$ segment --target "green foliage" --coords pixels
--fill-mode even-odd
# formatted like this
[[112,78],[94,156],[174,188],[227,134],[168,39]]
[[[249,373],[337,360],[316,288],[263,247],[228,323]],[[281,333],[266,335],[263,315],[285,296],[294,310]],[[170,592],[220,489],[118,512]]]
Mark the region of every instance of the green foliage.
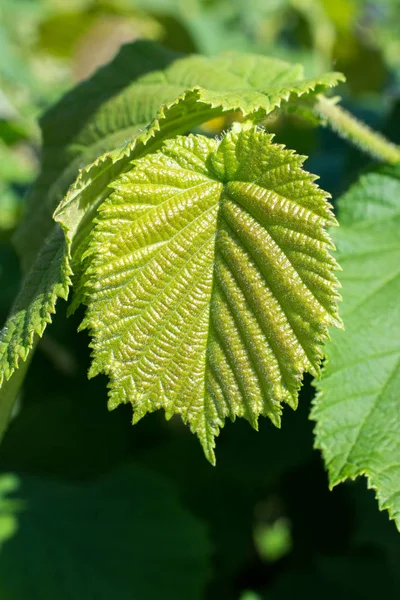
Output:
[[[157,149],[164,139],[189,129],[223,113],[239,111],[244,118],[261,119],[285,102],[301,97],[305,98],[335,84],[342,77],[337,74],[328,74],[318,79],[307,80],[302,77],[302,66],[264,57],[228,54],[210,59],[198,55],[173,61],[174,55],[147,42],[139,42],[124,48],[114,62],[67,96],[42,121],[46,151],[44,155],[42,171],[32,191],[28,204],[28,209],[15,238],[25,269],[31,268],[25,281],[40,279],[41,267],[31,263],[46,236],[60,238],[51,215],[56,207],[55,220],[61,222],[67,238],[56,251],[56,263],[49,284],[38,286],[34,295],[21,288],[22,310],[18,301],[2,334],[4,342],[0,366],[6,379],[10,377],[22,358],[26,357],[33,346],[33,334],[42,335],[58,297],[66,298],[70,280],[70,257],[72,252],[72,267],[78,280],[82,274],[82,257],[86,251],[95,211],[110,193],[109,183],[128,168],[132,159]],[[78,172],[79,167],[105,149],[119,144],[129,130],[134,139],[121,148],[104,154],[93,163]],[[12,392],[7,388],[7,407],[12,404]],[[61,202],[63,195],[78,174],[77,179]],[[14,397],[19,385],[12,385]],[[133,65],[127,72],[123,68],[126,64]],[[100,93],[103,89],[109,101]],[[251,78],[246,74],[251,67]]]
[[[334,85],[342,78],[340,74],[329,73],[316,79],[304,79],[302,66],[266,57],[231,53],[211,58],[196,56],[179,59],[178,55],[148,42],[139,42],[123,47],[116,59],[71,92],[41,119],[44,144],[41,173],[30,194],[26,215],[16,235],[15,242],[25,266],[29,265],[53,224],[52,213],[68,191],[59,211],[60,215],[72,202],[74,226],[65,215],[65,225],[69,228],[76,227],[76,210],[80,216],[107,195],[107,184],[126,169],[132,159],[157,148],[163,139],[182,133],[214,117],[230,111],[239,111],[245,116],[261,119],[285,102],[319,92]],[[250,79],[246,74],[249,68],[253,71]]]
[[320,96],[318,102],[315,107],[316,112],[321,116],[325,125],[329,125],[340,135],[369,154],[374,158],[390,164],[396,164],[400,162],[400,148],[395,144],[391,143],[385,138],[378,133],[373,131],[367,126],[359,121],[353,116],[341,108],[336,107],[337,99],[330,100]]
[[33,267],[24,281],[19,295],[16,300],[6,327],[2,329],[0,344],[1,351],[0,356],[2,367],[0,383],[10,378],[15,369],[18,368],[19,359],[26,360],[29,352],[33,345],[35,335],[41,336],[50,319],[50,315],[55,312],[55,303],[58,296],[66,299],[68,291],[68,284],[64,286],[59,284],[59,281],[69,280],[68,264],[66,260],[65,241],[61,228],[55,226],[53,235],[46,241]]
[[[174,600],[183,596],[200,600],[208,574],[210,549],[203,526],[180,505],[173,485],[148,470],[132,465],[90,484],[83,485],[63,484],[51,479],[39,479],[31,476],[17,477],[3,474],[0,479],[0,541],[5,549],[0,564],[0,596],[9,600],[22,600],[31,596],[35,589],[43,599],[59,598],[63,600],[87,597],[88,588],[92,597],[100,600],[114,597],[123,600],[134,597],[149,600],[157,596],[161,579],[164,598]],[[22,563],[24,567],[23,578],[20,571]]]
[[4,433],[13,405],[38,337],[41,337],[55,310],[56,301],[59,297],[67,299],[71,272],[69,266],[65,240],[61,227],[55,226],[52,234],[44,244],[35,262],[24,280],[20,291],[14,303],[6,324],[0,332],[0,384],[1,388],[0,399],[0,434]]
[[84,324],[93,336],[94,359],[90,375],[105,371],[110,377],[110,408],[127,401],[133,404],[135,423],[147,413],[164,407],[168,418],[178,412],[200,439],[207,457],[214,463],[214,439],[226,418],[245,417],[256,429],[258,415],[268,416],[279,427],[282,401],[295,408],[303,371],[318,374],[327,325],[338,325],[335,261],[328,255],[330,241],[322,228],[336,222],[322,192],[313,183],[314,177],[300,169],[304,158],[271,142],[271,137],[259,130],[237,127],[219,142],[200,136],[178,137],[166,142],[160,151],[135,161],[132,169],[113,185],[114,193],[100,206],[88,247],[83,287],[88,310]]
[[[301,66],[259,56],[230,53],[211,58],[196,56],[182,58],[146,41],[126,46],[116,59],[60,102],[42,121],[45,146],[41,175],[32,191],[25,218],[15,238],[28,272],[1,337],[2,395],[1,425],[4,430],[26,368],[18,373],[21,360],[26,362],[54,312],[57,297],[67,298],[73,266],[75,291],[74,310],[83,299],[89,308],[83,325],[91,330],[94,352],[90,376],[104,371],[110,378],[110,409],[129,401],[133,406],[135,423],[147,413],[164,407],[168,419],[178,413],[198,436],[210,461],[214,463],[214,439],[227,418],[244,417],[257,429],[259,415],[267,416],[279,427],[282,401],[295,408],[303,371],[317,376],[328,325],[340,326],[335,275],[336,261],[329,256],[330,241],[323,228],[336,223],[323,194],[313,183],[313,177],[300,169],[304,158],[271,143],[271,137],[251,126],[281,106],[301,97],[302,106],[330,106],[319,93],[340,80],[340,75],[332,74],[304,81]],[[242,127],[237,125],[220,141],[200,137],[173,137],[214,117],[230,113],[249,122]],[[359,142],[352,118],[335,107],[344,135]],[[384,157],[388,143],[363,128],[363,146],[372,147],[378,141]],[[108,151],[79,172],[78,168],[107,148],[120,144],[129,129],[132,140],[116,150]],[[65,239],[51,215],[64,229]],[[68,118],[69,128],[58,126]]]
[[18,480],[14,475],[10,474],[9,475],[3,474],[0,479],[0,551],[6,542],[16,533],[18,526],[18,515],[23,507],[23,503],[18,500],[7,498],[7,495],[15,491],[18,487]]
[[399,235],[400,213],[398,200],[400,193],[400,171],[398,167],[385,172],[365,174],[339,201],[340,228],[333,233],[338,252],[337,257],[343,269],[340,279],[343,287],[343,303],[341,311],[345,328],[345,334],[332,333],[332,342],[326,346],[327,359],[312,415],[316,422],[316,445],[323,450],[324,460],[329,470],[331,486],[359,475],[366,475],[370,486],[375,488],[381,509],[387,509],[400,528],[400,459],[398,395],[400,376],[400,326],[399,296],[400,290],[400,239]]
[[[101,108],[99,115],[95,112],[92,125],[88,130],[103,131],[112,123],[120,129],[122,119],[124,136],[128,127],[133,131],[133,139],[117,150],[105,153],[80,172],[76,181],[62,200],[58,194],[55,217],[64,227],[70,236],[74,236],[81,221],[85,232],[74,241],[75,271],[79,269],[79,263],[86,246],[87,233],[90,228],[94,209],[111,193],[107,186],[129,167],[131,160],[158,149],[164,140],[180,133],[184,133],[210,119],[235,112],[250,120],[261,120],[284,103],[306,98],[333,86],[343,79],[339,73],[329,73],[315,79],[304,79],[302,65],[292,65],[283,61],[262,56],[242,55],[233,52],[210,58],[195,56],[178,59],[161,71],[153,56],[161,53],[163,62],[170,62],[173,57],[151,44],[140,42],[125,47],[113,63],[104,70],[100,83],[103,89],[113,77],[114,71],[120,72],[123,63],[144,65],[148,73],[135,81],[118,96]],[[87,104],[87,93],[83,89],[82,96],[77,97],[77,103]],[[59,119],[63,117],[68,106],[61,103]],[[53,131],[54,121],[50,114],[48,127]],[[54,197],[48,205],[53,210],[56,206]],[[115,141],[105,139],[104,145],[114,145]],[[34,199],[31,204],[33,210],[37,203]],[[251,68],[251,79],[246,73]],[[135,128],[141,131],[135,134]],[[21,229],[20,236],[24,237]]]
[[[281,430],[268,419],[259,419],[257,435],[244,419],[227,420],[218,440],[218,466],[211,469],[195,437],[179,418],[165,419],[162,409],[131,427],[131,403],[107,412],[107,376],[87,380],[87,371],[100,367],[108,331],[101,326],[92,364],[87,332],[77,333],[86,301],[102,323],[116,299],[134,291],[136,276],[112,292],[112,298],[97,299],[93,269],[102,265],[97,250],[137,247],[139,238],[118,238],[116,220],[111,238],[99,238],[100,229],[107,234],[119,193],[130,208],[139,206],[127,181],[143,190],[143,165],[175,160],[175,171],[186,174],[228,187],[208,164],[181,168],[167,149],[188,144],[199,144],[213,154],[227,138],[255,130],[271,151],[282,145],[308,157],[307,170],[320,176],[320,186],[336,198],[343,194],[369,159],[399,162],[399,148],[377,133],[383,131],[394,142],[400,143],[398,0],[71,0],[3,0],[0,9],[0,312],[3,323],[12,309],[0,350],[0,426],[6,433],[0,448],[0,592],[3,600],[26,598],[157,598],[256,600],[297,596],[373,600],[400,596],[400,538],[394,522],[378,510],[375,495],[399,522],[396,495],[399,477],[396,469],[398,428],[394,364],[399,325],[394,293],[398,183],[398,170],[384,168],[363,177],[360,190],[342,198],[338,218],[344,228],[331,230],[343,261],[344,332],[333,331],[327,350],[330,357],[316,403],[324,430],[333,435],[322,455],[331,465],[331,483],[365,472],[368,476],[328,489],[324,462],[313,448],[313,427],[308,413],[316,391],[308,374],[299,392],[298,410],[283,410]],[[133,371],[142,388],[153,371],[151,363],[121,365],[121,337],[114,338],[111,364],[121,372]],[[153,314],[135,302],[122,308],[128,316],[135,310],[134,331],[149,332],[166,305]],[[333,66],[345,74],[348,82],[335,90],[343,100],[320,95],[336,77],[322,75]],[[158,224],[142,215],[152,233],[162,234],[188,212],[183,207]],[[14,237],[22,263],[22,278],[11,240],[28,194],[28,208]],[[173,241],[165,238],[154,250],[170,258]],[[36,119],[42,111],[41,173],[27,192],[39,168],[40,131]],[[262,335],[250,349],[253,357],[263,357]],[[268,194],[288,197],[279,190],[278,171]],[[165,172],[164,179],[150,184],[153,190],[171,187]],[[166,281],[167,274],[157,269],[151,282]],[[235,316],[249,319],[247,300]],[[72,303],[55,302],[71,288]],[[183,297],[192,291],[171,286],[168,290]],[[356,426],[361,426],[360,440],[350,450]],[[251,302],[258,299],[248,284],[243,290]],[[393,366],[393,377],[377,400],[377,388],[386,384]],[[128,43],[141,38],[160,41],[165,48],[148,42]],[[245,357],[242,363],[254,369],[260,364]],[[184,354],[175,374],[190,360]],[[270,317],[260,310],[257,325]],[[295,88],[305,94],[280,95]],[[119,221],[125,232],[134,222]],[[207,200],[196,198],[191,211]],[[359,257],[360,244],[371,254]],[[279,281],[273,268],[267,278]],[[130,343],[129,353],[143,350]],[[160,202],[150,208],[160,215]],[[270,222],[261,229],[270,235]],[[279,296],[289,305],[293,297]],[[241,105],[251,110],[244,118]],[[156,359],[164,360],[159,345]]]
[[99,71],[91,78],[75,88],[45,114],[40,121],[43,139],[42,161],[40,174],[29,193],[25,215],[15,235],[14,240],[25,270],[31,265],[45,238],[55,225],[51,215],[78,175],[81,169],[107,150],[115,149],[131,138],[135,138],[154,116],[159,106],[168,99],[175,98],[176,90],[167,88],[164,94],[162,86],[151,88],[153,95],[149,96],[147,88],[138,90],[136,80],[150,71],[162,70],[175,58],[177,54],[144,42],[123,48],[115,60]]

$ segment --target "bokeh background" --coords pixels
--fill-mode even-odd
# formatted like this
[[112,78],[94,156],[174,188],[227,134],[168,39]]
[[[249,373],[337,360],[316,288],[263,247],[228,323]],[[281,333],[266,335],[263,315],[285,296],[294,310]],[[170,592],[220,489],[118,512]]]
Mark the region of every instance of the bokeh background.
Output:
[[[400,597],[400,535],[385,514],[379,513],[373,494],[362,479],[342,485],[330,492],[320,455],[314,449],[309,410],[314,391],[309,379],[305,380],[297,413],[286,408],[280,432],[264,419],[257,434],[244,422],[228,423],[219,438],[216,469],[207,464],[198,443],[177,418],[167,423],[160,412],[147,417],[132,429],[129,406],[108,414],[106,407],[106,377],[88,381],[86,375],[90,360],[87,335],[75,333],[83,313],[66,320],[66,304],[60,302],[55,320],[39,344],[10,427],[0,449],[0,600],[146,600],[161,599],[285,600],[297,596],[310,598],[375,599],[379,594],[388,599]],[[211,55],[229,49],[272,55],[304,64],[309,76],[332,69],[344,72],[348,82],[338,90],[347,109],[400,143],[400,0],[67,0],[0,0],[0,322],[4,322],[22,275],[10,240],[23,210],[26,191],[38,172],[40,159],[39,116],[68,90],[114,56],[122,43],[148,37],[182,53],[200,52]],[[368,159],[326,130],[313,128],[286,114],[266,124],[280,142],[310,156],[305,168],[320,175],[320,185],[337,197],[368,164]],[[226,124],[219,119],[205,125],[204,133],[217,135]]]

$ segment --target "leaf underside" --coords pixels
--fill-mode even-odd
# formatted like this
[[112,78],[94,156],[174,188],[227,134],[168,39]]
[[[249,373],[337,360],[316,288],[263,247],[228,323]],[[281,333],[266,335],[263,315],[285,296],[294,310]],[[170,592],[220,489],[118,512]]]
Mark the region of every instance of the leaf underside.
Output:
[[110,409],[121,403],[132,402],[135,422],[151,411],[164,407],[167,418],[179,413],[199,437],[209,461],[214,462],[214,439],[227,418],[244,417],[256,428],[259,415],[267,416],[279,427],[283,401],[295,408],[303,371],[317,374],[322,356],[321,345],[327,338],[327,325],[339,325],[334,259],[327,253],[331,243],[323,227],[336,223],[324,194],[314,183],[315,177],[301,170],[304,158],[271,142],[271,136],[253,127],[229,132],[221,142],[200,136],[179,137],[166,142],[160,151],[135,161],[132,169],[113,184],[113,194],[100,206],[86,256],[88,263],[82,283],[88,308],[83,327],[88,327],[93,337],[93,362],[90,375],[105,371],[110,377]]
[[340,228],[334,232],[334,240],[338,248],[338,259],[343,269],[340,278],[343,288],[342,314],[346,333],[333,332],[332,341],[326,346],[327,360],[321,380],[317,385],[319,392],[315,399],[312,416],[316,423],[316,446],[322,450],[332,486],[348,478],[353,479],[360,475],[367,475],[369,486],[375,489],[381,510],[386,508],[400,530],[400,414],[399,403],[400,371],[400,212],[399,208],[400,186],[400,168],[385,173],[372,173],[365,176],[344,195],[339,204]]

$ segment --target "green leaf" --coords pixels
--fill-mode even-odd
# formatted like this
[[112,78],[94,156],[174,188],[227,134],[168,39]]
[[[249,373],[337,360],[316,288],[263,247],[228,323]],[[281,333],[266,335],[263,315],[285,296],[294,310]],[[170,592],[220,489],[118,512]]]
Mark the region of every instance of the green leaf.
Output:
[[[156,45],[146,44],[137,44],[134,60],[130,61],[126,51],[122,51],[112,63],[99,71],[88,81],[77,87],[45,114],[41,121],[43,140],[43,150],[41,172],[30,193],[26,213],[14,237],[14,242],[20,254],[23,268],[27,274],[5,327],[0,333],[0,436],[4,433],[14,402],[28,366],[16,373],[21,361],[28,361],[32,354],[37,336],[41,336],[55,309],[57,297],[67,298],[71,283],[70,250],[71,235],[65,240],[59,225],[54,223],[52,213],[78,175],[80,169],[108,148],[114,148],[136,133],[152,118],[163,97],[156,95],[149,103],[143,102],[143,92],[131,106],[128,86],[139,76],[153,69],[165,67],[177,55]],[[73,224],[75,233],[79,227],[79,221]],[[122,99],[118,94],[122,89],[126,93]]]
[[381,510],[386,508],[400,529],[400,414],[398,408],[398,391],[400,383],[400,234],[400,172],[398,168],[364,175],[340,200],[340,228],[334,232],[334,240],[338,249],[337,257],[343,269],[340,279],[343,287],[342,313],[346,333],[333,332],[332,341],[326,348],[327,360],[322,379],[317,385],[319,392],[316,398],[312,416],[316,423],[316,446],[322,450],[332,486],[346,479],[366,474],[369,486],[375,489]]
[[[320,91],[335,84],[342,76],[330,73],[318,79],[308,80],[302,79],[302,67],[266,57],[232,53],[212,58],[193,56],[173,61],[178,56],[150,42],[138,42],[125,47],[115,60],[69,94],[42,119],[44,149],[41,174],[32,190],[26,215],[14,239],[26,272],[32,267],[32,277],[37,278],[35,259],[46,237],[60,238],[54,229],[53,212],[56,208],[55,219],[64,227],[66,243],[61,241],[53,274],[58,273],[58,279],[52,279],[52,286],[37,287],[36,296],[30,292],[32,308],[24,301],[23,310],[12,316],[3,337],[3,354],[7,358],[0,358],[7,379],[18,364],[31,351],[33,334],[38,330],[41,334],[53,311],[57,296],[66,297],[70,281],[70,254],[73,258],[72,267],[78,282],[84,267],[81,258],[87,248],[88,237],[97,208],[110,194],[109,184],[130,167],[131,160],[157,149],[165,139],[179,132],[184,132],[214,116],[238,110],[244,115],[261,118],[285,101]],[[84,166],[104,151],[120,146],[125,140],[130,140],[123,148],[104,153],[89,166]],[[7,393],[7,405],[11,404],[10,390],[18,391],[15,381]],[[79,287],[74,307],[81,298]],[[17,332],[11,338],[9,331]]]
[[[58,297],[67,299],[71,273],[69,266],[65,237],[60,227],[55,226],[52,234],[43,247],[36,260],[24,280],[7,321],[0,334],[0,437],[4,432],[7,426],[12,407],[37,339],[42,335],[46,326],[51,320],[51,316],[55,311],[55,305]],[[24,368],[18,371],[21,362],[25,362]]]
[[[165,137],[184,132],[223,112],[240,110],[245,116],[255,112],[261,118],[286,101],[334,86],[343,76],[337,73],[328,73],[316,79],[304,79],[302,66],[267,57],[233,52],[210,58],[195,55],[178,59],[179,55],[148,41],[140,41],[123,47],[115,59],[96,73],[92,78],[75,88],[41,119],[44,146],[41,174],[30,195],[28,211],[15,240],[26,266],[30,264],[52,226],[52,213],[78,175],[78,182],[69,192],[64,203],[68,205],[71,200],[86,205],[85,187],[90,186],[90,200],[91,206],[106,193],[107,184],[124,170],[150,140],[153,150]],[[105,154],[97,161],[97,156],[126,144],[124,150]],[[88,169],[84,167],[95,161]]]
[[22,507],[21,502],[17,500],[10,500],[7,496],[18,489],[18,478],[12,474],[2,474],[0,477],[0,554],[5,544],[16,532],[18,528],[18,514]]
[[202,599],[209,568],[210,547],[204,527],[180,505],[174,487],[167,481],[148,470],[131,465],[93,483],[76,485],[29,476],[3,475],[0,479],[0,540],[4,540],[0,554],[0,596],[9,600],[23,600],[36,596],[44,600],[86,598],[128,600],[135,598],[146,600],[161,597],[170,600],[185,598],[196,600]]
[[151,121],[160,105],[169,98],[173,99],[179,91],[171,90],[167,86],[164,94],[161,86],[137,90],[137,79],[153,71],[160,72],[179,55],[152,43],[141,42],[128,46],[124,46],[118,55],[111,63],[100,69],[88,80],[77,86],[44,114],[40,121],[43,143],[40,175],[29,193],[27,210],[14,239],[25,270],[31,265],[54,224],[52,216],[55,209],[77,177],[80,170],[106,151],[115,149],[134,137]]
[[[302,66],[263,56],[231,52],[213,57],[193,55],[176,60],[162,70],[154,70],[138,78],[129,87],[107,104],[95,115],[88,131],[102,131],[105,124],[123,122],[125,135],[127,124],[131,124],[133,139],[121,148],[104,154],[79,172],[79,176],[55,211],[55,219],[62,224],[68,237],[74,238],[73,251],[73,270],[79,274],[82,254],[86,251],[87,234],[91,229],[94,212],[110,193],[109,184],[130,168],[131,161],[159,148],[165,139],[190,130],[208,120],[227,113],[240,112],[242,116],[252,120],[261,120],[284,103],[322,92],[345,78],[339,73],[329,73],[313,79],[304,79]],[[125,63],[145,60],[148,54],[152,57],[155,45],[149,42],[137,42],[125,47],[119,61]],[[104,139],[102,143],[110,148],[115,147],[115,140]],[[107,68],[107,80],[113,76],[113,62]],[[75,236],[78,225],[81,230],[80,235]],[[143,130],[144,122],[149,124]]]
[[167,141],[161,150],[134,162],[134,167],[113,185],[114,193],[101,205],[90,239],[84,282],[87,313],[83,326],[89,327],[93,336],[94,358],[90,376],[105,371],[110,377],[110,408],[131,401],[136,422],[147,413],[164,407],[168,418],[179,413],[200,439],[207,457],[214,463],[214,439],[227,418],[244,417],[256,428],[259,414],[267,416],[279,427],[282,401],[295,408],[303,371],[318,374],[327,324],[339,325],[334,259],[328,253],[330,241],[323,227],[336,222],[323,193],[313,182],[316,178],[300,169],[305,158],[270,142],[272,137],[252,127],[236,128],[220,141],[198,136],[180,137]]

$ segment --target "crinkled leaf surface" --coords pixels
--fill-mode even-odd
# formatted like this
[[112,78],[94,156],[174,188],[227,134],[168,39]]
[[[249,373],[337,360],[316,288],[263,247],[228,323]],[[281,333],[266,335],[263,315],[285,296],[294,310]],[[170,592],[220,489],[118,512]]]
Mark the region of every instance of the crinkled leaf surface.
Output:
[[209,569],[210,546],[203,525],[181,506],[174,487],[167,481],[149,470],[131,465],[89,484],[74,485],[48,479],[10,474],[0,476],[0,597],[5,600],[24,600],[35,597],[44,600],[71,600],[92,598],[98,600],[151,600],[160,597],[170,600],[181,598],[199,600],[204,597],[204,589]]
[[256,428],[258,415],[266,415],[279,426],[282,401],[295,408],[303,371],[317,374],[327,325],[338,324],[335,262],[328,253],[330,241],[323,227],[336,223],[324,194],[313,182],[316,178],[300,169],[305,158],[270,142],[272,137],[254,128],[236,128],[220,142],[200,136],[178,137],[165,143],[161,151],[135,161],[134,167],[113,185],[114,193],[100,206],[87,255],[90,263],[85,272],[87,314],[84,323],[94,336],[92,375],[102,371],[110,375],[110,408],[129,401],[134,407],[134,423],[150,411],[164,407],[168,418],[177,412],[198,436],[209,459],[214,462],[214,439],[226,418],[244,417]]
[[113,61],[97,71],[91,78],[75,87],[43,115],[40,121],[43,143],[40,175],[29,193],[27,210],[13,240],[20,254],[25,270],[31,265],[45,238],[55,224],[51,215],[77,177],[80,170],[106,151],[113,150],[135,137],[153,118],[162,103],[172,99],[181,91],[166,89],[164,95],[162,86],[138,90],[137,80],[144,75],[163,70],[179,55],[156,44],[142,42],[124,46]]
[[[69,192],[68,199],[75,198],[78,192],[80,202],[93,204],[106,190],[106,185],[122,171],[152,137],[152,148],[162,139],[177,133],[182,133],[225,111],[239,110],[245,114],[258,113],[261,118],[288,99],[321,91],[336,84],[343,77],[336,73],[328,73],[316,79],[303,79],[303,66],[263,56],[242,54],[233,52],[210,58],[196,55],[182,58],[177,54],[148,41],[140,41],[124,46],[114,60],[68,94],[42,118],[43,153],[41,174],[33,188],[29,200],[29,209],[15,239],[25,266],[29,266],[52,225],[52,213],[82,169],[77,185]],[[122,152],[106,153],[98,162],[96,159],[106,151],[111,151],[126,144]],[[88,197],[83,193],[88,185],[92,188]],[[84,167],[95,161],[88,170]]]
[[[43,270],[39,265],[39,275],[35,258],[46,236],[56,240],[59,236],[52,219],[53,210],[59,205],[55,218],[65,228],[67,243],[60,240],[56,269],[59,277],[50,285],[37,286],[34,294],[23,289],[24,307],[15,309],[1,336],[8,347],[3,346],[3,355],[0,359],[0,371],[7,379],[32,347],[31,339],[35,331],[41,335],[59,296],[65,297],[70,283],[70,253],[75,258],[73,269],[79,276],[82,268],[81,259],[97,208],[110,193],[109,184],[125,170],[130,168],[132,158],[154,151],[164,139],[179,132],[184,132],[212,117],[228,111],[235,111],[261,118],[285,101],[333,86],[342,76],[333,73],[311,80],[303,80],[301,66],[261,56],[231,53],[211,58],[192,56],[176,60],[176,55],[150,42],[138,42],[124,47],[116,59],[70,93],[42,119],[44,148],[41,174],[32,190],[26,215],[15,238],[26,271],[31,271],[26,280],[39,280]],[[20,372],[19,379],[1,390],[0,403],[11,405],[23,376]],[[84,166],[104,151],[120,146],[127,141],[123,149],[107,152],[89,166]],[[25,302],[32,295],[32,305]]]
[[327,363],[323,370],[322,380],[317,384],[319,390],[312,415],[316,422],[316,444],[322,451],[329,473],[331,485],[363,474],[368,477],[369,486],[375,489],[381,509],[387,509],[400,529],[400,411],[399,396],[400,374],[400,169],[385,173],[371,173],[362,177],[340,200],[339,218],[341,227],[333,233],[338,250],[338,259],[343,269],[340,278],[343,288],[343,303],[341,312],[346,332],[332,332],[332,342],[327,345]]
[[[148,44],[136,44],[133,55],[129,56],[129,46],[124,49],[112,63],[99,71],[88,81],[80,85],[67,95],[42,118],[43,147],[41,172],[29,195],[27,211],[14,239],[26,274],[9,318],[0,336],[0,435],[3,433],[27,366],[14,373],[21,363],[28,360],[35,345],[35,339],[42,334],[54,311],[57,297],[67,298],[71,272],[69,246],[58,224],[54,223],[52,216],[53,211],[77,176],[80,169],[107,149],[114,148],[135,135],[154,115],[164,97],[156,94],[146,102],[141,94],[131,105],[129,93],[129,85],[143,74],[156,69],[161,69],[170,63],[177,55],[156,45]],[[128,95],[121,98],[123,91]]]
[[[193,55],[176,60],[163,70],[155,70],[137,79],[129,88],[129,97],[123,91],[118,103],[113,99],[108,108],[107,122],[113,119],[114,111],[124,111],[124,106],[141,106],[141,114],[154,115],[147,127],[124,146],[112,152],[107,152],[81,171],[76,182],[69,190],[56,212],[56,217],[73,236],[83,217],[91,223],[92,210],[110,194],[107,185],[123,172],[129,169],[131,160],[158,149],[164,140],[177,134],[186,132],[212,118],[228,112],[238,112],[255,120],[261,119],[286,102],[320,92],[337,84],[344,77],[339,73],[328,73],[314,79],[304,79],[302,66],[263,56],[231,52],[214,57],[208,57]],[[145,53],[148,47],[153,48],[153,43],[139,42],[125,48],[125,59],[135,61],[137,52]],[[142,115],[139,124],[134,117],[133,122],[140,127],[144,120]],[[75,249],[81,241],[81,235],[75,242]],[[155,105],[161,107],[155,112]],[[101,116],[96,116],[95,124]]]

